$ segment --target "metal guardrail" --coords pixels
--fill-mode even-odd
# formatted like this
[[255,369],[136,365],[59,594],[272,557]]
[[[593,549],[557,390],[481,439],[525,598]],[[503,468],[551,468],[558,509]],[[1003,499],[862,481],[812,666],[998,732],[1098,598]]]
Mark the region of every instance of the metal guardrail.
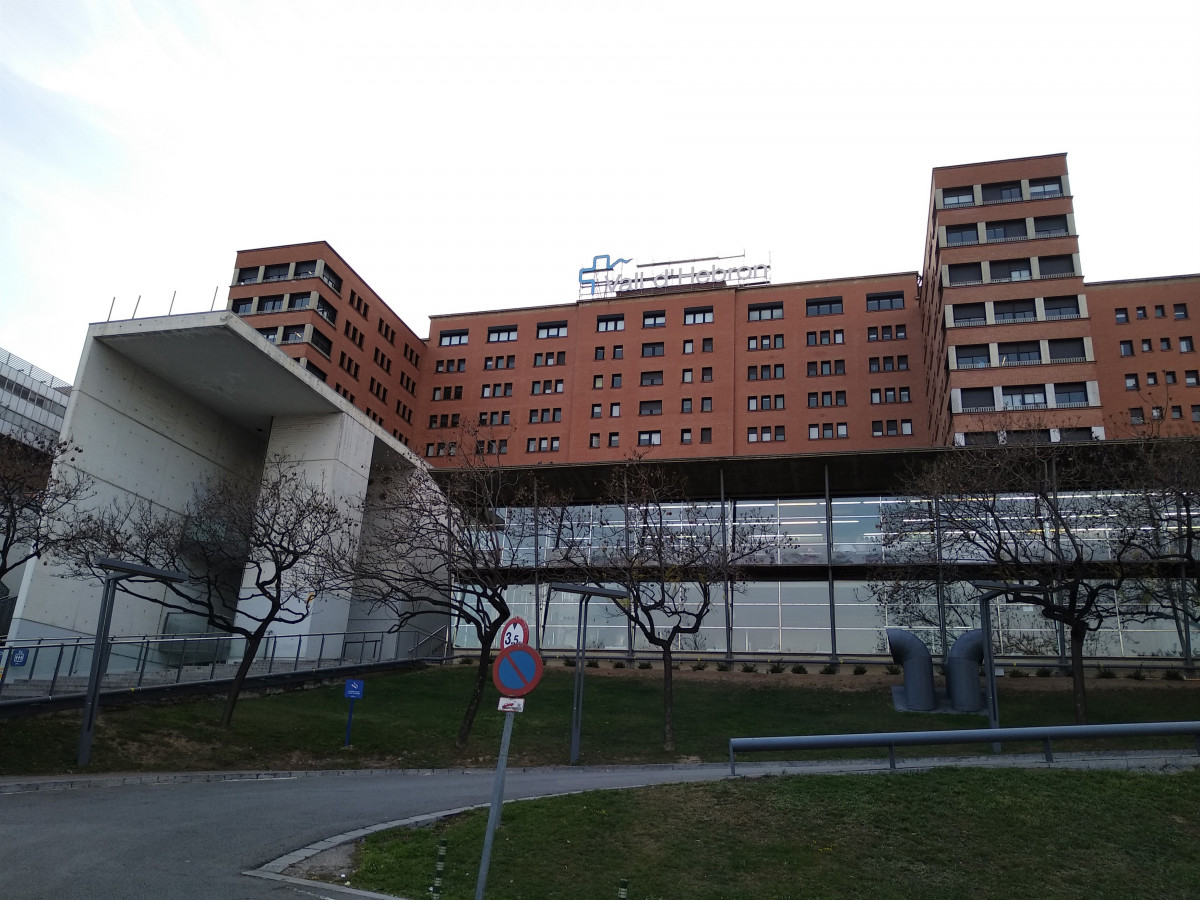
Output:
[[999,743],[1005,741],[1042,741],[1045,761],[1054,762],[1050,741],[1088,738],[1192,735],[1196,743],[1197,754],[1200,755],[1200,721],[1130,723],[1095,725],[1040,726],[973,729],[954,731],[923,731],[747,738],[730,738],[729,745],[731,775],[735,773],[735,752],[768,752],[782,750],[838,749],[883,746],[889,749],[889,768],[896,769],[895,747],[969,743]]
[[[112,638],[101,689],[131,690],[168,685],[208,683],[229,678],[241,663],[245,638],[227,634],[197,633],[192,634],[127,636]],[[396,649],[385,654],[385,641],[393,634],[387,630],[321,633],[309,635],[268,635],[259,647],[249,675],[254,676],[311,672],[344,666],[360,666],[397,660],[444,658],[450,648],[449,625],[431,632],[410,629],[395,637]],[[90,671],[95,639],[83,637],[62,640],[16,640],[0,648],[0,701],[45,698],[82,693]]]

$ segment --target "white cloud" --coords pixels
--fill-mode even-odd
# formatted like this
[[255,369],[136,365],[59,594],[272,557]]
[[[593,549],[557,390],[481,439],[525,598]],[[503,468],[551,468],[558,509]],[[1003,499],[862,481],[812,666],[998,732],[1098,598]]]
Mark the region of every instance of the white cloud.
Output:
[[663,257],[705,255],[744,247],[771,251],[777,281],[916,269],[920,264],[931,166],[1068,151],[1086,275],[1094,280],[1195,272],[1200,234],[1193,212],[1200,194],[1194,147],[1200,142],[1196,56],[1189,45],[1200,19],[1192,7],[1163,1],[1128,6],[1014,1],[1001,9],[955,4],[848,3],[817,8],[795,3],[685,4],[415,4],[262,0],[160,3],[6,0],[0,5],[0,148],[0,259],[7,289],[0,307],[0,345],[70,379],[88,321],[104,318],[114,294],[117,315],[162,313],[177,290],[176,312],[209,308],[215,287],[223,303],[236,249],[325,238],[421,333],[431,311],[571,301],[576,270],[597,252]]

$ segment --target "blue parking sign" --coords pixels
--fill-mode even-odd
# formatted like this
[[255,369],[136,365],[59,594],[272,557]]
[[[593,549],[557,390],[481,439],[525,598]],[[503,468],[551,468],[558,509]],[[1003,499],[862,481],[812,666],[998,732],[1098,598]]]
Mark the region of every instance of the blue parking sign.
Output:
[[344,697],[350,699],[362,699],[364,690],[364,681],[356,679],[347,679],[345,683]]

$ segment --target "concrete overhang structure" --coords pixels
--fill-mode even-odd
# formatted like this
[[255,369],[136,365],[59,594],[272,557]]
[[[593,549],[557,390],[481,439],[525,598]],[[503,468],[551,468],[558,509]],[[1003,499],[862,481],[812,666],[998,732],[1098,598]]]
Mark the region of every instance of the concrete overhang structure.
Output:
[[[92,324],[88,334],[64,424],[63,437],[82,449],[73,462],[95,481],[94,507],[140,499],[182,513],[198,484],[226,475],[257,478],[269,456],[284,454],[300,466],[306,476],[355,510],[365,496],[369,479],[380,474],[426,477],[426,465],[361,411],[273,345],[231,311]],[[93,634],[101,596],[98,580],[73,578],[62,564],[49,560],[30,569],[23,580],[10,634],[18,640],[70,638]],[[395,619],[344,596],[326,596],[302,624],[273,628],[276,636],[386,630]],[[135,598],[123,597],[114,610],[112,633],[116,636],[206,631],[203,618],[177,614]],[[403,640],[392,634],[390,656],[402,655]],[[428,633],[437,623],[421,622],[421,631]]]

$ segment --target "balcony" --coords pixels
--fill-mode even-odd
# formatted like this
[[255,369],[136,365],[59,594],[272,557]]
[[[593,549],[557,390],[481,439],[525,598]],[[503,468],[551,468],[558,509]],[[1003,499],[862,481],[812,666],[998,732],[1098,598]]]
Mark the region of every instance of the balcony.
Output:
[[997,412],[997,408],[994,404],[987,406],[964,407],[960,412],[964,414]]

